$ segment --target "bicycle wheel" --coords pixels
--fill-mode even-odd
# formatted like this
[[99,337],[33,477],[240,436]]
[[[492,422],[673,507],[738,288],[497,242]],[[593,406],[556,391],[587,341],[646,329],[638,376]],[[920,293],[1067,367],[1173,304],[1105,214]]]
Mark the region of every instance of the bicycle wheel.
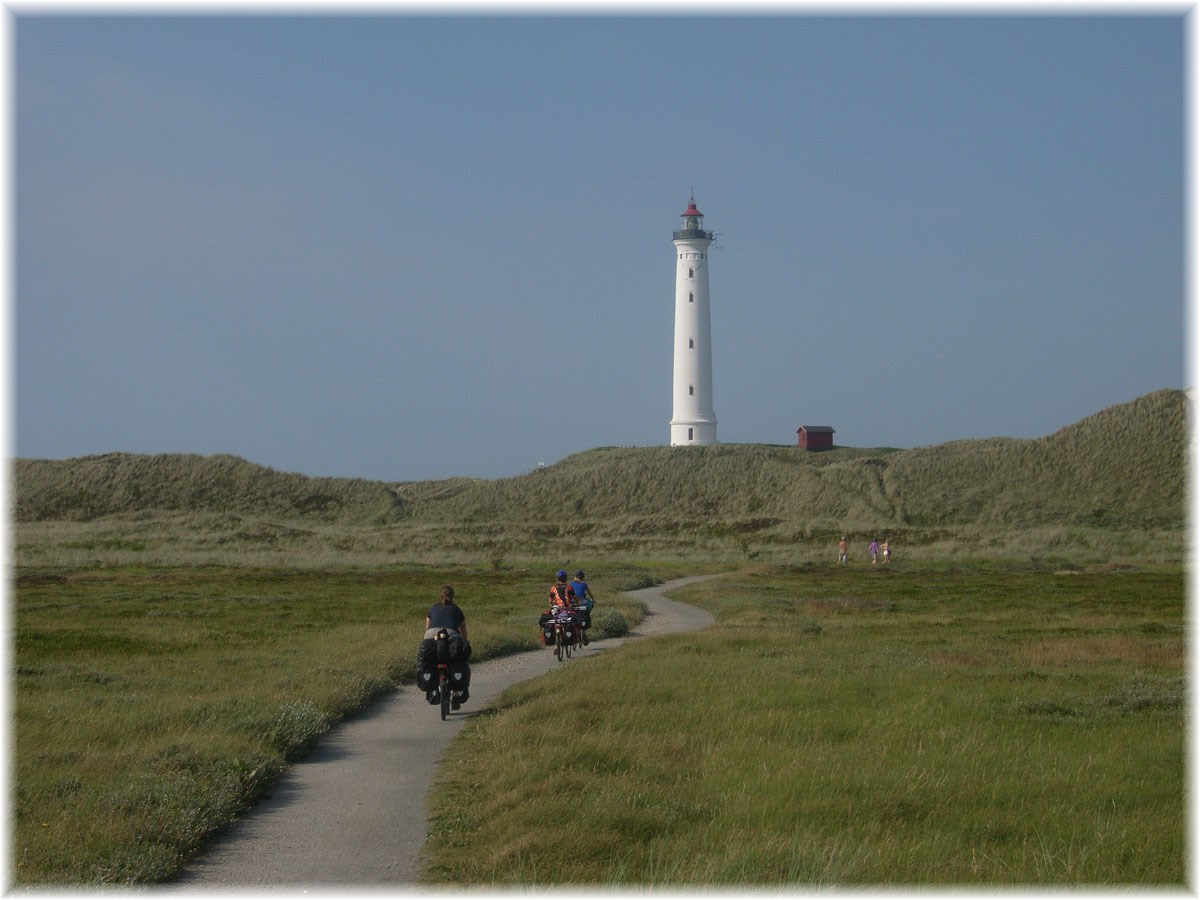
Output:
[[555,632],[555,650],[557,658],[560,662],[563,660],[565,650],[563,634],[561,627],[556,627]]
[[443,674],[443,679],[439,685],[440,695],[441,720],[446,720],[450,711],[451,701],[451,685],[448,679]]

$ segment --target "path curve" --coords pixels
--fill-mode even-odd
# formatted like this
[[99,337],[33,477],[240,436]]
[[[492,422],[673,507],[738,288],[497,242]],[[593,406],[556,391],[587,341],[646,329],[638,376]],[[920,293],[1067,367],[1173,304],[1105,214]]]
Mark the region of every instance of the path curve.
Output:
[[[427,831],[424,798],[444,748],[466,720],[488,706],[508,686],[572,662],[559,663],[552,652],[542,649],[472,665],[471,701],[444,723],[413,685],[406,685],[361,714],[338,726],[302,761],[289,768],[263,800],[181,873],[174,884],[184,889],[235,889],[244,887],[417,884],[418,856]],[[584,657],[622,646],[627,640],[702,629],[713,623],[713,617],[705,611],[665,598],[666,591],[715,576],[694,576],[627,593],[630,597],[645,602],[650,613],[628,638],[595,641],[576,655]]]

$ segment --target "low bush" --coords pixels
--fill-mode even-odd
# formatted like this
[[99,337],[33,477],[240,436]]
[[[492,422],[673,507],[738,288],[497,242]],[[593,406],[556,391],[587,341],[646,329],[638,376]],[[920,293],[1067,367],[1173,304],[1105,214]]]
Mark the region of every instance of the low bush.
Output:
[[603,609],[593,614],[592,619],[593,635],[602,638],[616,638],[626,636],[630,631],[627,619],[614,609]]

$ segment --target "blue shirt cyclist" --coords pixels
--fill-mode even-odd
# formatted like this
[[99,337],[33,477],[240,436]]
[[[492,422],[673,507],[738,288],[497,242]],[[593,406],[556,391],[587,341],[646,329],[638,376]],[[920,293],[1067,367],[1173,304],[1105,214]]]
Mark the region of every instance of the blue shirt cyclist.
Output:
[[575,596],[577,605],[582,606],[589,610],[594,606],[595,601],[589,587],[584,579],[586,574],[581,570],[577,570],[570,585],[571,589]]
[[443,628],[449,631],[458,633],[464,640],[468,639],[467,629],[464,611],[454,603],[454,589],[449,585],[444,585],[441,590],[440,601],[431,608],[425,619],[426,638],[435,638],[438,631]]

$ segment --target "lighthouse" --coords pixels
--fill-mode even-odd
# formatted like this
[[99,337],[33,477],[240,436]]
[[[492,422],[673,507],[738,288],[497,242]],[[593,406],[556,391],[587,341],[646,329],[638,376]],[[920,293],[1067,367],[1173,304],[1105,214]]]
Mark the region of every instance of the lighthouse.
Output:
[[687,208],[681,215],[681,227],[673,235],[676,258],[672,418],[670,422],[670,442],[672,446],[704,445],[716,443],[716,416],[714,412],[708,262],[708,250],[714,235],[703,229],[703,216],[692,197]]

